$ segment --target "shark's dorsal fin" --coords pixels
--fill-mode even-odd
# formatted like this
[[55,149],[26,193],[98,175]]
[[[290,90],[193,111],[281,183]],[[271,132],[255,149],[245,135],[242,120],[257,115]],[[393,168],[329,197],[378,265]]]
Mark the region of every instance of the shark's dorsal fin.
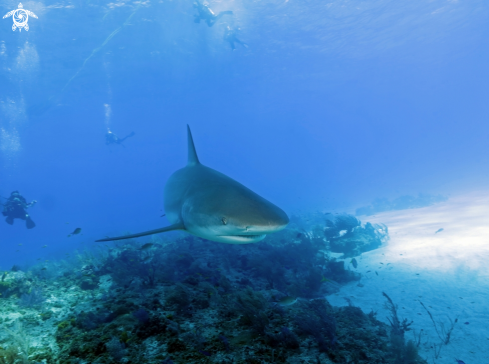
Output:
[[188,138],[188,162],[187,166],[190,166],[200,164],[195,148],[190,128],[187,124]]

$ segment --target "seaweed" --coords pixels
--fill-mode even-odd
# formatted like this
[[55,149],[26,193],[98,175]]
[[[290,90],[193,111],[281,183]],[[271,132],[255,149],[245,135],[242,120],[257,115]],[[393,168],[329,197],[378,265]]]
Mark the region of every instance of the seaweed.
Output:
[[421,301],[420,302],[421,306],[425,309],[429,316],[432,322],[438,337],[440,340],[440,344],[433,344],[434,354],[435,359],[438,359],[442,349],[443,345],[448,345],[450,341],[452,332],[454,329],[458,321],[458,317],[453,320],[449,317],[448,317],[450,324],[447,328],[444,324],[445,323],[441,322],[436,323],[431,313]]
[[38,287],[33,287],[30,292],[22,294],[18,302],[19,306],[31,308],[40,306],[44,303],[45,299],[44,295],[43,297],[42,289]]
[[269,324],[269,320],[266,311],[269,305],[267,301],[260,292],[256,292],[249,288],[246,288],[245,290],[237,294],[234,301],[234,306],[236,310],[241,316],[241,322],[252,328],[253,331],[260,335],[265,335]]
[[316,340],[320,352],[325,352],[335,346],[337,341],[336,330],[336,319],[332,311],[332,308],[326,300],[313,300],[313,301],[302,303],[303,306],[301,310],[294,319],[294,321],[301,333],[312,336]]
[[127,355],[126,347],[124,343],[120,342],[118,338],[114,337],[112,337],[110,341],[108,341],[105,345],[110,356],[117,361],[120,361],[123,357]]
[[382,292],[383,296],[387,299],[386,308],[391,312],[391,318],[388,317],[391,327],[390,338],[391,343],[390,350],[395,364],[413,364],[418,362],[418,349],[415,343],[410,339],[406,344],[404,334],[412,329],[410,327],[414,321],[408,321],[405,317],[401,322],[397,314],[397,307],[389,296],[384,292]]

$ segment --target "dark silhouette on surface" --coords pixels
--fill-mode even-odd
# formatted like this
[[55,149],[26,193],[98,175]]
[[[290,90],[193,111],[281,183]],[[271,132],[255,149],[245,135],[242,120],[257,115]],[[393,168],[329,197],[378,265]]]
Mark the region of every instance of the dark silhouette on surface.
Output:
[[26,209],[32,206],[38,201],[34,200],[30,203],[27,203],[26,199],[17,191],[13,191],[3,206],[2,216],[7,216],[5,220],[8,224],[13,225],[14,219],[18,219],[25,220],[27,229],[31,229],[35,227],[35,224],[32,220],[29,215],[26,211]]
[[199,24],[201,20],[205,21],[210,28],[224,15],[231,15],[234,13],[231,11],[224,11],[220,12],[216,15],[208,6],[207,4],[203,4],[196,0],[193,4],[194,8],[196,8],[198,14],[194,15],[194,22]]
[[248,47],[248,45],[237,38],[237,31],[229,26],[227,26],[225,30],[223,39],[230,44],[232,50],[236,49],[235,43],[241,44],[242,46],[247,47]]
[[115,144],[121,145],[124,146],[122,143],[123,142],[128,138],[134,136],[135,134],[136,133],[132,132],[128,135],[123,138],[120,138],[115,134],[109,130],[105,136],[106,140],[106,145]]

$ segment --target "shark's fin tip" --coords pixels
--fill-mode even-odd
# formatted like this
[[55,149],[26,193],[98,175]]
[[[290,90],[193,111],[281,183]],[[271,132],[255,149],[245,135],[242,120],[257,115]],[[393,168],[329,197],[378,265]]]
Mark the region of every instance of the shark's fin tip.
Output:
[[188,164],[186,165],[193,165],[200,164],[194,144],[190,128],[188,124],[187,123],[188,145]]
[[126,239],[140,237],[155,234],[160,233],[177,230],[185,230],[185,226],[182,222],[178,222],[176,223],[171,225],[163,228],[147,231],[135,234],[121,236],[96,240],[95,242],[102,242],[109,241],[122,240]]

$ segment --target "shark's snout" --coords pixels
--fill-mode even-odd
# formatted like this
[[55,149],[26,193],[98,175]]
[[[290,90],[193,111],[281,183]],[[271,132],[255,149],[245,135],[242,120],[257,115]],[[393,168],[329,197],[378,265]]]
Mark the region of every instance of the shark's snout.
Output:
[[284,229],[288,224],[290,220],[285,212],[277,207],[278,211],[279,210],[275,217],[273,218],[271,222],[271,226],[274,226],[276,230],[274,231],[278,231]]
[[289,219],[286,213],[282,210],[275,206],[277,208],[272,212],[268,212],[267,216],[263,217],[261,222],[255,225],[251,225],[246,228],[247,232],[252,233],[258,233],[267,234],[279,231],[285,228],[289,224]]
[[222,242],[237,244],[244,244],[256,242],[264,239],[267,235],[281,230],[285,228],[289,222],[289,218],[285,212],[271,203],[267,202],[266,204],[262,205],[260,209],[252,214],[243,213],[228,219],[228,223],[225,228],[216,229],[216,239]]

